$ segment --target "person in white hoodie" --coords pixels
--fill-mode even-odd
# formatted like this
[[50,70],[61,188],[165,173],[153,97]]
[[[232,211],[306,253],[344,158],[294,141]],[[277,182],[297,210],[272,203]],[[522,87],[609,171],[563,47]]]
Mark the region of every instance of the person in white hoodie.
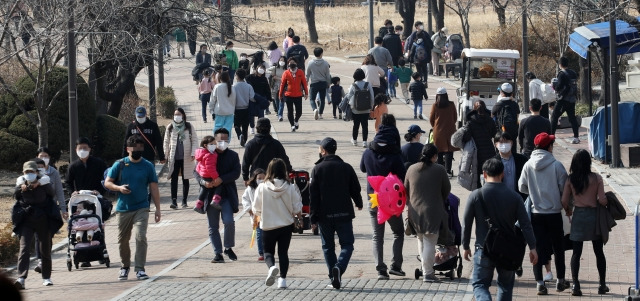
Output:
[[561,162],[557,161],[552,154],[555,136],[544,132],[537,135],[534,140],[535,149],[532,153],[530,158],[524,166],[518,182],[518,186],[521,193],[528,194],[532,203],[531,214],[531,221],[536,239],[536,246],[539,256],[539,260],[533,267],[534,276],[537,283],[537,295],[547,295],[547,289],[543,280],[542,267],[550,258],[552,251],[555,258],[556,273],[557,277],[556,291],[561,292],[570,287],[570,283],[564,279],[565,275],[565,265],[563,240],[564,236],[561,212],[562,208],[562,194],[566,180],[568,176],[566,170]]
[[[278,288],[287,288],[286,277],[289,265],[288,251],[294,226],[294,216],[297,216],[298,220],[302,220],[301,210],[302,206],[300,191],[296,185],[289,183],[287,167],[285,163],[282,159],[276,158],[271,161],[268,166],[265,179],[256,189],[252,210],[255,217],[260,217],[260,227],[263,231],[264,255],[266,264],[269,268],[268,275],[265,281],[266,286],[270,286],[274,284],[276,275],[280,272],[280,277],[278,280]],[[280,270],[276,267],[274,255],[277,243],[278,247],[278,254]]]

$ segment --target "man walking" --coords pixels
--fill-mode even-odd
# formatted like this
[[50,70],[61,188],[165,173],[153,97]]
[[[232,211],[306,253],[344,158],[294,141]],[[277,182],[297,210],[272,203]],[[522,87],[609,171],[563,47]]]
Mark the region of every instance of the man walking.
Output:
[[495,146],[498,151],[498,153],[495,158],[500,159],[504,166],[504,172],[503,183],[510,189],[520,194],[523,200],[527,198],[527,195],[520,192],[518,188],[518,182],[524,166],[528,159],[528,158],[521,154],[512,152],[512,146],[515,141],[513,139],[507,132],[499,132],[494,136]]
[[562,206],[561,199],[565,182],[568,176],[563,164],[555,159],[552,154],[555,136],[540,132],[534,139],[535,148],[529,160],[524,166],[518,184],[521,193],[529,194],[533,206],[531,210],[531,222],[536,240],[536,247],[540,256],[538,263],[533,266],[533,271],[537,286],[537,295],[548,295],[542,273],[542,266],[549,261],[552,251],[554,256],[557,276],[556,291],[561,292],[570,287],[569,282],[565,280],[565,264],[563,223],[561,214]]
[[[228,148],[229,132],[226,128],[220,128],[215,131],[214,135],[216,143],[216,153],[218,154],[217,169],[219,177],[210,181],[206,181],[194,170],[194,176],[199,184],[207,188],[217,187],[223,185],[220,204],[222,207],[221,211],[211,206],[211,200],[206,200],[203,208],[206,212],[208,223],[209,236],[215,255],[211,263],[224,263],[223,252],[232,261],[236,261],[237,257],[232,249],[235,245],[235,222],[232,214],[239,212],[239,206],[237,189],[235,181],[239,178],[241,168],[238,154],[234,151]],[[219,231],[220,225],[220,219],[224,227],[224,251],[223,248],[223,242]]]
[[395,28],[395,32],[391,31],[383,37],[382,46],[388,50],[391,56],[393,64],[392,66],[398,66],[398,61],[402,56],[403,50],[402,46],[402,42],[400,36],[402,33],[402,26],[398,25]]
[[424,31],[424,24],[420,21],[415,22],[415,31],[406,39],[404,46],[404,51],[408,60],[416,65],[416,70],[422,77],[422,81],[426,84],[428,77],[428,64],[431,59],[431,52],[433,47],[433,43],[428,33]]
[[256,130],[257,134],[251,140],[246,143],[242,163],[242,177],[246,184],[248,184],[249,177],[256,169],[260,168],[266,170],[272,159],[279,158],[283,160],[287,166],[287,170],[292,171],[292,169],[289,158],[287,155],[285,150],[280,141],[273,138],[270,133],[271,127],[270,120],[264,117],[259,119],[256,124]]
[[[475,218],[476,223],[475,232],[475,252],[473,258],[474,266],[472,274],[472,282],[475,300],[482,301],[491,300],[489,288],[493,279],[493,271],[497,270],[497,283],[498,287],[497,300],[512,300],[515,272],[496,267],[495,262],[487,257],[483,251],[484,240],[489,230],[486,220],[489,216],[493,223],[502,228],[515,231],[515,222],[519,222],[520,226],[530,250],[529,257],[531,263],[535,265],[538,261],[535,237],[521,197],[511,189],[507,188],[503,182],[504,172],[504,166],[499,159],[493,158],[486,161],[483,165],[483,174],[486,184],[479,189],[472,192],[468,199],[464,213],[462,241],[465,260],[470,261],[471,254],[470,243],[472,226]],[[484,208],[488,209],[486,213]]]
[[136,234],[135,238],[136,246],[134,261],[134,267],[137,279],[142,280],[150,278],[145,272],[145,267],[147,252],[147,231],[149,215],[149,209],[148,194],[151,194],[155,207],[155,223],[159,222],[161,218],[160,201],[157,176],[153,164],[142,157],[145,143],[141,135],[136,134],[127,139],[127,147],[128,157],[114,163],[108,174],[105,185],[108,190],[120,192],[116,207],[118,219],[118,241],[122,267],[119,274],[118,280],[127,280],[131,262],[131,253],[129,243],[134,226]]
[[[368,51],[368,54],[371,54],[374,58],[376,65],[383,69],[386,75],[388,72],[388,68],[393,67],[393,62],[392,57],[389,50],[383,47],[382,48],[383,38],[381,37],[376,37],[374,40],[375,46]],[[381,76],[380,79],[380,89],[384,94],[388,94],[388,85],[385,76]]]
[[[314,119],[323,119],[322,115],[325,107],[325,99],[327,94],[327,90],[331,81],[330,66],[328,62],[322,58],[323,54],[323,49],[317,46],[314,50],[314,54],[315,58],[308,63],[306,70],[306,79],[309,84],[310,101],[311,107],[314,113]],[[319,93],[319,108],[316,102],[316,97]]]
[[138,134],[143,140],[143,151],[142,156],[153,165],[154,164],[157,156],[161,164],[166,163],[165,154],[163,147],[163,140],[160,132],[157,123],[147,118],[145,106],[140,106],[135,109],[136,120],[130,123],[127,128],[125,136],[125,140],[123,156],[127,156],[129,147],[128,145],[129,137]]
[[565,57],[561,57],[559,61],[560,72],[556,75],[557,81],[552,83],[557,96],[557,101],[552,113],[551,122],[551,134],[554,135],[561,115],[566,112],[573,131],[574,137],[572,141],[573,144],[579,144],[579,129],[577,120],[575,114],[575,107],[577,99],[577,81],[578,75],[572,70],[568,68],[569,59]]
[[[501,131],[508,132],[514,142],[517,141],[518,131],[518,115],[521,113],[518,105],[512,97],[513,91],[513,86],[509,83],[503,83],[499,88],[500,92],[500,96],[498,97],[496,105],[493,106],[492,113],[492,117],[496,122],[499,132]],[[517,153],[517,148],[516,144],[512,142],[512,152]]]
[[298,67],[305,71],[305,62],[307,58],[308,60],[309,55],[307,50],[305,46],[300,43],[300,37],[295,35],[292,39],[294,45],[289,47],[286,52],[286,57],[287,63],[293,57],[296,62]]
[[[358,210],[362,210],[363,204],[360,183],[352,166],[342,160],[339,156],[335,155],[337,144],[333,138],[328,137],[318,142],[320,159],[316,162],[316,166],[312,169],[310,177],[310,217],[313,230],[319,227],[324,255],[332,285],[336,289],[341,288],[341,276],[346,270],[353,251],[354,238],[352,220],[356,217],[351,201],[353,201]],[[337,234],[341,249],[339,257],[336,257],[334,235]]]
[[539,134],[544,132],[551,135],[551,125],[548,119],[540,115],[542,103],[540,99],[535,98],[530,100],[530,106],[531,116],[528,117],[522,120],[519,125],[518,135],[518,139],[520,147],[520,152],[528,158],[530,157],[534,149],[534,138]]

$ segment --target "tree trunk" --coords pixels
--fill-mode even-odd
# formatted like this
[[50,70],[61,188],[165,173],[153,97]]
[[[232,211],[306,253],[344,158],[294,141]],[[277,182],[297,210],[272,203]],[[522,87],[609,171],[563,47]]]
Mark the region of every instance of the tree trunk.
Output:
[[318,35],[316,27],[315,18],[315,0],[304,0],[304,10],[305,18],[307,22],[309,33],[310,42],[313,43],[318,43]]
[[409,37],[412,33],[415,15],[415,0],[399,0],[395,2],[398,4],[398,11],[403,19],[403,38]]
[[578,74],[580,82],[580,88],[578,101],[582,103],[588,104],[588,100],[591,92],[591,88],[589,84],[588,76],[589,78],[588,61],[580,56],[579,61],[579,67],[580,69]]
[[231,11],[232,0],[221,0],[221,32],[225,39],[235,39],[234,26]]
[[467,11],[467,15],[463,16],[463,14],[459,15],[461,22],[465,45],[463,46],[466,48],[471,48],[470,37],[470,27],[468,19],[468,13]]
[[499,24],[501,28],[505,28],[506,26],[506,9],[509,2],[509,0],[506,1],[504,5],[500,3],[500,0],[491,0],[491,2],[496,13],[498,17]]
[[[40,107],[39,107],[35,110],[37,111],[38,119],[37,127],[38,137],[38,147],[48,147],[48,115],[46,110]],[[40,97],[42,96],[37,96]]]
[[445,26],[444,23],[445,0],[428,0],[430,1],[429,5],[431,5],[433,9],[431,9],[433,17],[435,21],[435,30],[433,31],[438,31],[443,27]]

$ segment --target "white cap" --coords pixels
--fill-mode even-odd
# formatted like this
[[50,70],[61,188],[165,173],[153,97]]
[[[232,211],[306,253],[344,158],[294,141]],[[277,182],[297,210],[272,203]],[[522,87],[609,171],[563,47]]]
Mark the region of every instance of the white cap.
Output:
[[500,90],[506,93],[512,93],[513,91],[512,85],[509,83],[503,83],[500,88]]
[[440,88],[437,88],[436,95],[443,94],[447,94],[447,92],[446,88],[442,87],[438,87]]

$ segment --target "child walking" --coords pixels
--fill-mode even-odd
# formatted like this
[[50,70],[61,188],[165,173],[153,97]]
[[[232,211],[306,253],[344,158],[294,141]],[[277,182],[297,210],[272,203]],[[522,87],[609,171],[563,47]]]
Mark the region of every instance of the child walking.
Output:
[[332,85],[330,88],[330,102],[328,103],[332,104],[333,112],[333,118],[335,119],[337,118],[336,114],[336,110],[338,110],[339,114],[339,119],[342,119],[342,111],[338,107],[342,99],[345,95],[345,94],[344,90],[342,86],[340,86],[340,78],[338,77],[332,77],[331,80]]
[[[200,143],[200,147],[195,152],[195,159],[197,162],[196,170],[201,177],[206,181],[212,181],[219,177],[216,167],[217,163],[216,142],[214,136],[205,136]],[[201,191],[193,211],[204,214],[204,201],[212,200],[211,205],[214,209],[221,210],[222,208],[220,204],[221,198],[221,186],[212,188],[208,188],[201,185]]]
[[386,95],[382,94],[378,94],[374,99],[374,108],[372,112],[371,117],[375,119],[375,130],[376,134],[378,132],[378,128],[381,122],[382,115],[386,113],[388,113],[388,107],[387,105],[390,100]]
[[[252,208],[253,213],[260,218],[260,226],[263,230],[264,248],[265,262],[269,268],[268,275],[265,281],[266,286],[270,286],[275,283],[276,277],[279,272],[278,288],[287,288],[286,277],[289,265],[288,251],[294,227],[294,215],[301,221],[302,217],[301,213],[302,205],[300,191],[296,185],[289,182],[287,168],[283,160],[275,157],[269,164],[267,169],[264,183],[257,186],[255,194],[255,199]],[[276,243],[278,248],[279,270],[275,264],[275,256]]]
[[414,80],[409,87],[409,91],[411,92],[411,98],[414,103],[414,119],[423,119],[422,112],[422,99],[428,100],[428,96],[426,91],[426,87],[421,80],[421,76],[419,72],[415,72],[411,75]]
[[207,124],[207,114],[206,110],[211,98],[211,94],[213,90],[216,83],[212,78],[212,73],[211,69],[206,69],[203,73],[204,77],[201,81],[198,87],[199,95],[202,107],[202,114],[203,122]]
[[[409,92],[408,88],[411,80],[412,71],[411,68],[405,67],[406,63],[404,59],[398,59],[398,66],[393,68],[392,74],[397,76],[398,80],[399,80],[401,89],[403,96],[404,101],[409,105]],[[395,97],[395,92],[394,95]]]
[[251,223],[253,228],[256,229],[256,240],[258,251],[259,256],[257,261],[264,261],[264,254],[263,241],[262,236],[263,232],[259,225],[259,220],[253,212],[252,207],[255,202],[254,198],[256,189],[258,185],[264,182],[265,175],[265,171],[261,168],[257,168],[252,174],[252,175],[248,182],[248,185],[242,197],[242,204],[245,209],[249,214],[251,218]]
[[398,81],[398,77],[393,72],[393,68],[389,68],[387,71],[388,85],[388,93],[389,97],[393,97],[396,98],[396,85]]

